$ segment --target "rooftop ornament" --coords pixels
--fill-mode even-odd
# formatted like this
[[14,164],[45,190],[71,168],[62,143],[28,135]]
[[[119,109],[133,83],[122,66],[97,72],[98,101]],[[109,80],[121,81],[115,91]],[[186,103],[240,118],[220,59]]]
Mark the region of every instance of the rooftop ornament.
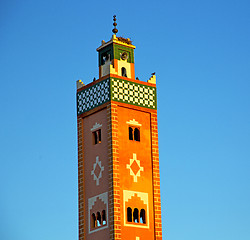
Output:
[[132,44],[132,42],[129,38],[117,37],[118,40],[127,44]]
[[114,24],[113,22],[114,29],[112,31],[115,35],[118,31],[119,30],[115,27],[117,26],[116,19],[116,15],[114,15],[113,18]]

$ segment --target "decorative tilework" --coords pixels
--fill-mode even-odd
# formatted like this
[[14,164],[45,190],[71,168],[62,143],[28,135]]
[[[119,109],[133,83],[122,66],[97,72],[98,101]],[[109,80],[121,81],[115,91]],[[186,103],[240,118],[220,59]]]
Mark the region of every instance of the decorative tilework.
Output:
[[154,87],[149,86],[124,80],[115,78],[111,78],[111,100],[122,102],[148,108],[155,109],[157,108],[156,103],[156,88]]
[[120,102],[148,108],[153,109],[157,109],[156,96],[156,88],[154,87],[121,79],[115,78],[108,78],[96,84],[77,93],[77,116],[83,113],[101,105],[111,100]]
[[90,87],[85,89],[82,91],[77,93],[77,115],[79,115],[96,107],[110,100],[110,83],[109,79],[106,79]]

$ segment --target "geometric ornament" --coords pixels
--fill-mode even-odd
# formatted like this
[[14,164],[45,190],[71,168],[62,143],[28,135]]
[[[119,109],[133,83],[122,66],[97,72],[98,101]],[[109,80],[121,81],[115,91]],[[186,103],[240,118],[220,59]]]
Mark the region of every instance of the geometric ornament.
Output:
[[110,100],[110,83],[109,79],[106,79],[102,81],[77,93],[77,115],[79,115],[96,107],[101,105]]
[[92,230],[91,227],[91,211],[92,209],[95,205],[98,200],[102,202],[102,203],[107,207],[102,210],[105,210],[107,215],[106,217],[108,217],[105,219],[109,219],[108,214],[108,192],[104,192],[104,193],[98,195],[90,198],[88,200],[88,209],[89,229],[89,233],[96,232],[108,227],[108,220],[106,225],[100,228],[99,226],[97,229]]
[[133,153],[133,157],[134,158],[130,159],[130,164],[128,164],[127,163],[126,168],[130,170],[130,175],[133,176],[133,181],[136,182],[137,182],[137,178],[140,177],[140,172],[144,171],[144,168],[140,166],[140,162],[137,158],[137,157],[136,153]]
[[79,115],[112,100],[113,101],[120,102],[137,106],[142,107],[153,109],[157,109],[156,92],[156,87],[126,80],[112,77],[113,78],[108,78],[96,83],[93,85],[86,88],[81,91],[77,92],[77,115]]
[[140,127],[143,125],[141,124],[134,119],[126,122],[129,126],[130,125]]
[[102,172],[104,171],[104,166],[101,165],[101,161],[99,161],[99,156],[96,156],[96,161],[93,165],[93,170],[91,171],[91,175],[95,176],[94,177],[95,182],[96,180],[96,185],[99,185],[99,180],[102,176]]
[[110,101],[110,100],[123,103],[130,104],[141,107],[144,107],[152,109],[157,109],[156,94],[156,88],[152,86],[117,78],[107,78],[93,85],[88,87],[77,93],[77,115],[79,115],[103,104]]
[[111,81],[111,100],[143,107],[154,109],[157,109],[156,98],[156,88],[152,86],[149,86],[137,83],[124,80],[116,78],[112,78]]
[[[127,190],[123,190],[123,213],[125,217],[124,218],[124,226],[130,227],[143,228],[149,228],[149,202],[148,193],[142,192],[133,191]],[[146,212],[146,224],[139,224],[131,222],[127,222],[127,208],[132,206],[130,205],[133,204],[135,198],[137,201],[138,197],[142,204],[141,206]],[[137,206],[140,207],[140,206],[141,205]]]

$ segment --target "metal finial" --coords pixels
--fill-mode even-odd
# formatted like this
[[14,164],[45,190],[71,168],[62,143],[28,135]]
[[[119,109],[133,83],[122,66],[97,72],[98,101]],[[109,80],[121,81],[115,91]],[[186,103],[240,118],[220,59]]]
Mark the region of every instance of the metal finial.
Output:
[[114,24],[113,22],[114,29],[112,31],[115,35],[118,31],[119,30],[115,27],[117,26],[116,19],[116,15],[114,15],[113,18]]

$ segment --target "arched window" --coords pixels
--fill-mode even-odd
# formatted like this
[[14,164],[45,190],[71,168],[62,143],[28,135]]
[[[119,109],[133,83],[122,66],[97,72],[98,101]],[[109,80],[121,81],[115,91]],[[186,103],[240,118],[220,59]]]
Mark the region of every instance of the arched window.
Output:
[[122,67],[121,69],[122,75],[123,77],[127,77],[127,72],[125,67]]
[[101,226],[101,217],[100,212],[97,212],[97,225],[96,223],[97,227]]
[[102,212],[102,224],[105,225],[106,225],[106,213],[104,209]]
[[129,140],[139,141],[138,142],[140,141],[140,128],[130,127],[129,128]]
[[129,127],[129,140],[133,140],[133,128],[131,127]]
[[137,208],[135,208],[133,214],[133,219],[134,223],[139,223],[139,215],[138,217],[139,213],[139,212]]
[[132,222],[132,210],[129,206],[127,209],[127,220],[128,222]]
[[135,128],[134,131],[134,140],[136,141],[140,141],[140,130],[137,128]]
[[146,224],[146,214],[144,209],[141,209],[140,214],[140,223]]
[[94,213],[92,215],[91,224],[91,228],[95,228],[96,226],[96,217]]

